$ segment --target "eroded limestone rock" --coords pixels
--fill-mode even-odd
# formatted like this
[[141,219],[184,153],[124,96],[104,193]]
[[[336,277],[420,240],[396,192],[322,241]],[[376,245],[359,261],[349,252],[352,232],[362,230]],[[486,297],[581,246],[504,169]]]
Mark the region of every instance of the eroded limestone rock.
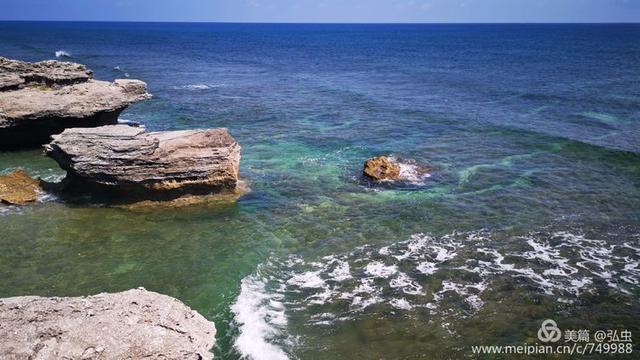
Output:
[[124,125],[117,125],[92,128],[78,128],[68,129],[58,135],[53,136],[53,141],[45,147],[46,154],[56,160],[67,173],[67,181],[73,184],[73,188],[91,191],[113,190],[131,200],[157,199],[162,200],[174,199],[184,195],[207,195],[235,190],[238,180],[238,172],[240,156],[240,146],[226,129],[205,129],[159,132],[147,132],[143,129]]
[[51,60],[35,63],[30,63],[0,58],[0,149],[19,147],[32,147],[47,143],[51,135],[61,133],[65,128],[78,127],[93,127],[117,123],[118,115],[131,103],[150,98],[144,82],[137,80],[117,80],[112,82],[93,80],[91,71],[79,64]]
[[216,331],[214,324],[176,299],[140,288],[117,293],[106,293],[85,297],[46,297],[26,296],[0,299],[0,358],[5,359],[154,359],[212,359],[213,355],[209,351],[214,344]]

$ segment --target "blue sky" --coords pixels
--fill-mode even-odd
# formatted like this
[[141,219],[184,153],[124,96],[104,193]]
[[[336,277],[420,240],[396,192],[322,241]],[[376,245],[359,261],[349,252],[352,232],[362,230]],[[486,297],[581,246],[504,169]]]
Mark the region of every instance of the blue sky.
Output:
[[99,21],[190,21],[233,22],[640,22],[640,0],[0,0],[0,20],[76,20]]

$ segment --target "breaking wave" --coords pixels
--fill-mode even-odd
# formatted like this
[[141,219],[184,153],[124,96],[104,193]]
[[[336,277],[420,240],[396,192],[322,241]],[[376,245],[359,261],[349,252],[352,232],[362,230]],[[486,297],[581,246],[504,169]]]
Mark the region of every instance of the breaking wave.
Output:
[[388,307],[400,311],[407,311],[416,308],[424,308],[435,314],[457,314],[461,316],[471,316],[485,305],[484,293],[489,290],[494,291],[493,284],[507,282],[526,291],[532,291],[561,303],[572,303],[579,300],[583,294],[612,289],[622,294],[631,295],[640,288],[640,236],[613,242],[567,232],[535,233],[497,241],[487,232],[455,233],[438,237],[418,233],[408,240],[382,247],[370,245],[360,247],[348,253],[327,256],[315,261],[307,261],[293,254],[277,268],[283,281],[277,293],[285,298],[292,309],[306,309],[312,307],[315,314],[308,321],[313,324],[327,324],[356,317],[360,313],[376,306]]
[[56,53],[55,54],[56,58],[71,57],[73,56],[68,52],[63,50],[58,50],[54,52]]
[[287,318],[285,314],[285,306],[283,302],[283,295],[268,291],[267,286],[268,281],[258,275],[251,275],[242,280],[240,294],[231,308],[235,321],[239,326],[239,334],[234,343],[234,347],[244,358],[274,360],[286,360],[290,358],[279,346],[275,344],[274,340],[286,338]]
[[174,90],[206,90],[214,88],[222,87],[224,85],[220,84],[213,84],[199,83],[197,84],[191,84],[179,86],[174,86]]
[[286,359],[301,340],[292,341],[287,332],[287,317],[311,326],[330,326],[379,314],[398,313],[412,316],[425,313],[440,319],[443,329],[453,333],[448,324],[473,316],[487,305],[517,300],[520,295],[542,297],[559,305],[587,301],[595,294],[616,292],[622,296],[635,296],[640,290],[640,235],[619,236],[609,233],[607,239],[594,239],[584,235],[565,231],[549,232],[534,232],[519,236],[495,234],[485,231],[440,235],[416,234],[409,239],[385,246],[365,245],[348,252],[310,259],[293,254],[279,261],[272,260],[260,266],[259,270],[268,270],[271,276],[252,275],[243,280],[241,292],[232,309],[241,332],[234,344],[242,356],[255,359]]
[[431,177],[429,173],[421,170],[420,166],[416,164],[414,160],[402,160],[392,157],[397,162],[400,167],[400,177],[402,180],[411,184],[420,186],[425,185],[425,180]]

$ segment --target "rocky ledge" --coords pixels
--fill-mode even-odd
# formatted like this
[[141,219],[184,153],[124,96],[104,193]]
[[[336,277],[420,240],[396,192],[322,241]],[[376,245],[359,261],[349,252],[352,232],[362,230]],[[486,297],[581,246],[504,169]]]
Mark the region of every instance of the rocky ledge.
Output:
[[49,142],[51,134],[57,134],[69,127],[93,127],[117,123],[118,115],[131,103],[150,98],[144,82],[137,80],[116,80],[112,83],[92,79],[93,73],[80,64],[52,60],[34,63],[11,60],[0,57],[0,149],[38,146]]
[[122,198],[129,202],[148,200],[169,200],[188,195],[208,195],[235,191],[238,181],[238,173],[240,157],[240,146],[225,128],[158,132],[147,132],[143,129],[124,125],[114,125],[91,128],[72,128],[53,136],[53,141],[45,146],[46,154],[57,161],[67,173],[65,188],[88,190],[93,193],[103,193]]
[[214,344],[216,330],[214,324],[176,299],[140,288],[111,294],[106,293],[87,297],[48,298],[29,296],[0,299],[0,358],[7,359],[212,359],[213,355],[209,351]]

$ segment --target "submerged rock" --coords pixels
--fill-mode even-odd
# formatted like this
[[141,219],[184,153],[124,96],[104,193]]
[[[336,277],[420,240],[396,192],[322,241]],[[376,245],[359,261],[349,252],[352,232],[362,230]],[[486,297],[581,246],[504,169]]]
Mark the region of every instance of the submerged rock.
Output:
[[7,175],[0,176],[0,202],[13,205],[18,205],[36,201],[40,188],[40,181],[32,178],[22,169],[18,169]]
[[72,189],[114,193],[122,196],[131,202],[143,200],[170,200],[186,195],[206,195],[235,191],[238,180],[238,174],[240,155],[240,146],[225,128],[159,132],[146,132],[144,128],[139,128],[121,125],[90,128],[72,128],[53,136],[53,141],[44,147],[46,154],[57,161],[67,172],[66,182],[70,184]]
[[429,177],[430,168],[423,165],[418,165],[413,161],[403,161],[391,156],[379,156],[366,160],[363,171],[366,176],[377,181],[403,181],[417,184],[421,182],[424,178]]
[[214,344],[216,331],[214,324],[176,299],[139,288],[118,293],[106,293],[85,297],[51,298],[28,296],[0,299],[0,358],[6,359],[212,359],[213,355],[209,351]]
[[70,127],[91,127],[117,123],[118,115],[131,103],[150,98],[144,82],[137,80],[116,80],[112,82],[92,80],[92,72],[79,64],[51,60],[35,63],[21,62],[0,57],[0,149],[4,148],[37,146],[49,142],[51,134],[57,134]]

